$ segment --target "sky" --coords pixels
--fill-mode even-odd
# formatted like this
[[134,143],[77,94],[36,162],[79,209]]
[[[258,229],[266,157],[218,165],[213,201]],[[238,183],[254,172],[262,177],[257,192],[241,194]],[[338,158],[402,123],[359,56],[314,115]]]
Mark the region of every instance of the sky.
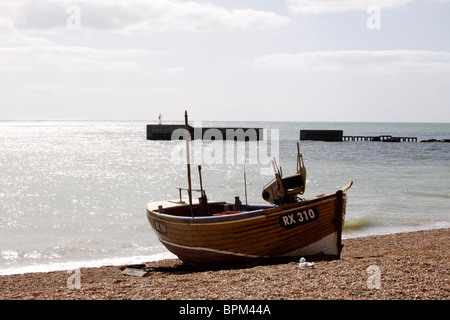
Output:
[[161,112],[163,121],[183,120],[184,110],[188,110],[190,119],[204,121],[305,121],[368,122],[450,122],[450,0],[191,0],[1,0],[0,5],[0,120],[137,120],[156,121]]

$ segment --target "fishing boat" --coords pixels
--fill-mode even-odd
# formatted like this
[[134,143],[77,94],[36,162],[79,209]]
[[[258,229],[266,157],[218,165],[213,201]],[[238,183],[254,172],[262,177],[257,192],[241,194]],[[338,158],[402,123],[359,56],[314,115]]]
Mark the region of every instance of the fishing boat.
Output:
[[[297,259],[301,257],[308,257],[312,259],[339,259],[343,246],[341,240],[347,198],[345,192],[351,187],[351,183],[332,194],[319,196],[308,200],[302,199],[306,184],[306,169],[297,142],[297,170],[295,175],[284,177],[274,160],[273,164],[275,178],[263,187],[262,198],[269,204],[242,204],[238,196],[234,202],[220,201],[208,201],[201,181],[201,169],[199,165],[200,189],[200,198],[193,200],[190,176],[190,162],[187,160],[189,188],[187,188],[189,200],[183,200],[180,187],[180,198],[176,200],[148,203],[146,207],[148,221],[162,244],[171,252],[184,262],[201,268],[220,268],[248,266],[266,262]],[[186,142],[189,149],[188,136]],[[185,118],[187,126],[187,112]]]

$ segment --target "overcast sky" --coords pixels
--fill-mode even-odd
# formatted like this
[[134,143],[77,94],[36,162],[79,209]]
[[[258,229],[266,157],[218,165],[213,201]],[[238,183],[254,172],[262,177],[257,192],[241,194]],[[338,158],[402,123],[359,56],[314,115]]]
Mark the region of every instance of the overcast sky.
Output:
[[184,109],[189,110],[191,120],[225,120],[435,122],[450,122],[450,0],[213,0],[207,1],[153,0],[0,0],[0,119],[115,119],[156,120],[161,112],[164,120],[183,120]]

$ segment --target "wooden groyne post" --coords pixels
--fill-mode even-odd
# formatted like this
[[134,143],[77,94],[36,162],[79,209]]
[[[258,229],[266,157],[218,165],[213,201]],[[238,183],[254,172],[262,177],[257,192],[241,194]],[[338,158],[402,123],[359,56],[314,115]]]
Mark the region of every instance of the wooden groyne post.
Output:
[[394,137],[390,135],[381,135],[379,136],[343,136],[343,141],[373,141],[392,142],[417,142],[417,137]]
[[417,137],[395,137],[391,135],[368,136],[360,135],[353,135],[351,136],[347,135],[343,135],[343,130],[300,130],[300,140],[326,141],[370,141],[393,142],[417,142]]

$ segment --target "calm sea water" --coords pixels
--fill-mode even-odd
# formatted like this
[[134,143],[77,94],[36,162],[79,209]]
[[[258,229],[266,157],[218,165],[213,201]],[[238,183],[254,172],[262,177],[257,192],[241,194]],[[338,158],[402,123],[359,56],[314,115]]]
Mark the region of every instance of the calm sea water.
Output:
[[[186,187],[187,183],[183,152],[184,143],[177,141],[146,141],[146,121],[0,121],[0,274],[46,271],[112,264],[135,263],[173,257],[158,241],[146,219],[145,206],[147,202],[178,198],[177,187]],[[347,218],[343,236],[347,238],[361,236],[428,229],[450,227],[450,143],[323,142],[300,141],[307,170],[306,198],[325,193],[332,193],[352,180],[355,184],[348,192]],[[248,202],[264,203],[261,194],[263,186],[272,179],[269,158],[275,156],[285,175],[295,172],[297,143],[300,129],[342,129],[345,135],[372,135],[415,136],[419,139],[450,139],[450,124],[400,123],[237,122],[204,122],[203,126],[245,126],[266,128],[270,141],[213,145],[199,141],[190,143],[193,156],[193,187],[199,187],[196,165],[202,164],[203,185],[210,200],[234,200],[235,194],[244,199],[244,168],[247,176]]]

